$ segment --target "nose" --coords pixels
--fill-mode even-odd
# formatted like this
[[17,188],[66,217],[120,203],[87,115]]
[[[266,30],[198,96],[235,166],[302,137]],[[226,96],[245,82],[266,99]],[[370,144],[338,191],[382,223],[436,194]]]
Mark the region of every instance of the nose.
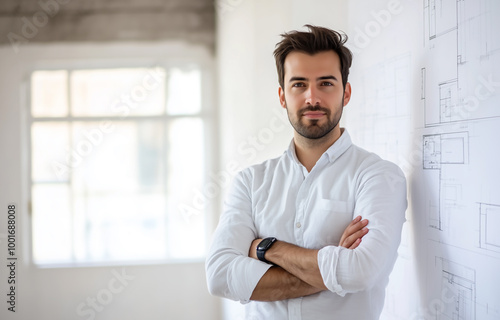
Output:
[[313,86],[311,86],[306,90],[305,95],[305,102],[307,105],[311,105],[313,106],[318,105],[322,104],[321,103],[318,90]]

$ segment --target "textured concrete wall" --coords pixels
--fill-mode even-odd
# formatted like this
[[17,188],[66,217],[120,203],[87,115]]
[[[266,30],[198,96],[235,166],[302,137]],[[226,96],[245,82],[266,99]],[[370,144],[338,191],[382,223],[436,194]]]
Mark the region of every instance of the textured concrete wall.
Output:
[[0,0],[0,45],[18,45],[30,42],[94,42],[117,41],[185,40],[203,44],[213,49],[215,38],[215,12],[213,0]]

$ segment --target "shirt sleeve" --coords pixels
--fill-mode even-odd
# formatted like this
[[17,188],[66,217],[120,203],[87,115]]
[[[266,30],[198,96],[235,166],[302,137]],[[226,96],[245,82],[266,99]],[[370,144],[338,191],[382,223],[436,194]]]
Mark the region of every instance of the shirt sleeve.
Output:
[[249,257],[248,253],[251,243],[258,235],[252,217],[252,207],[248,181],[245,181],[250,173],[243,171],[235,177],[224,204],[224,209],[214,235],[213,240],[206,261],[206,271],[208,288],[211,294],[224,297],[244,303],[248,303],[253,292],[258,282],[271,266],[271,265]]
[[405,221],[405,211],[407,207],[406,180],[401,170],[395,165],[386,161],[381,161],[361,171],[356,186],[356,194],[354,216],[361,216],[369,221],[368,227],[370,231],[363,238],[359,247],[353,250],[335,246],[327,246],[321,249],[318,254],[318,264],[324,283],[329,290],[343,296],[347,294],[369,289],[377,283],[387,283],[389,275],[395,262],[401,238],[402,225]]

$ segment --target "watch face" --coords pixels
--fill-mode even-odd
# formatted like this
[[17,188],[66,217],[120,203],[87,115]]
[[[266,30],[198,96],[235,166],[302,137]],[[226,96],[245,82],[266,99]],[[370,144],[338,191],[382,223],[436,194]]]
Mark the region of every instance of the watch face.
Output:
[[257,247],[257,250],[265,250],[269,248],[276,239],[274,238],[266,238],[262,240]]

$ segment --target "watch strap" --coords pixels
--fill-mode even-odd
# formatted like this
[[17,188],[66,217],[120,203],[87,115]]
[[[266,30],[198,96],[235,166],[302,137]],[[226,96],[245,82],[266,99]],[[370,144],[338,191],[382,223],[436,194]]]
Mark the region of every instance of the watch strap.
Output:
[[[273,264],[266,259],[265,260],[265,255],[266,251],[278,240],[274,237],[270,237],[263,239],[257,246],[257,251],[256,249],[257,256],[259,260],[269,264]],[[263,247],[263,243],[265,244]]]

